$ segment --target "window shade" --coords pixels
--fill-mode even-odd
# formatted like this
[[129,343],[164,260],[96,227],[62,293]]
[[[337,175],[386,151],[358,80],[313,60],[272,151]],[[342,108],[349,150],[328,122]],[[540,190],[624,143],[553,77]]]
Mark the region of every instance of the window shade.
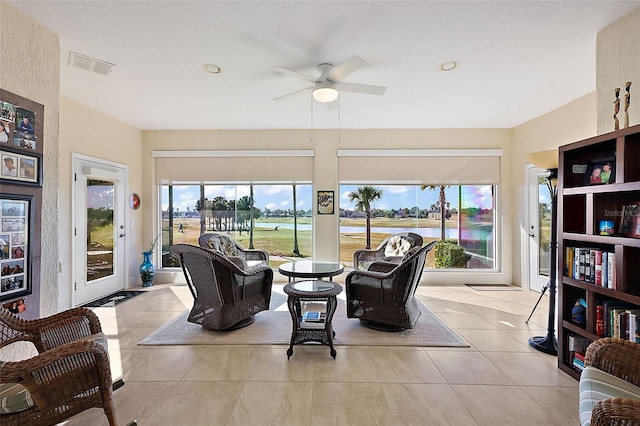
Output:
[[339,178],[341,183],[384,183],[393,182],[411,184],[496,184],[500,183],[500,158],[502,154],[501,150],[381,150],[377,151],[339,150]]
[[246,182],[313,181],[313,150],[300,150],[298,151],[200,151],[196,152],[158,151],[154,152],[155,161],[156,183],[165,185],[177,183]]

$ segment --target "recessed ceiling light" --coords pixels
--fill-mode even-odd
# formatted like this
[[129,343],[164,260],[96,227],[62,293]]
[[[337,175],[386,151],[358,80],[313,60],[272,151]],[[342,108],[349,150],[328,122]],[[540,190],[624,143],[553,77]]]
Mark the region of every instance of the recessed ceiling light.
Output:
[[454,69],[458,66],[458,62],[456,61],[448,61],[441,64],[440,69],[443,71],[450,71]]
[[220,66],[213,64],[205,64],[204,66],[203,64],[203,69],[208,72],[214,74],[218,74],[222,72],[222,70]]

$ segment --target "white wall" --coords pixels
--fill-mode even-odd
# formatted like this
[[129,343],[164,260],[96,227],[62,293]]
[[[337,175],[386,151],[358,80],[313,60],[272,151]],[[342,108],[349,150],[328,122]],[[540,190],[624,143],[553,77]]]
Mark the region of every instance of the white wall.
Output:
[[[116,119],[86,107],[70,99],[60,96],[60,104],[59,195],[59,210],[60,214],[59,227],[60,241],[59,245],[60,263],[59,290],[59,310],[71,308],[72,294],[72,263],[72,242],[70,237],[73,233],[71,228],[72,222],[72,179],[71,175],[72,167],[71,159],[72,153],[80,154],[127,165],[129,171],[127,194],[134,192],[140,193],[142,189],[142,140],[141,131]],[[128,250],[127,269],[130,277],[136,280],[134,285],[140,282],[138,268],[142,261],[141,250],[141,241],[143,214],[141,210],[128,210],[129,218],[129,228],[126,233],[128,240]],[[126,288],[132,285],[128,280],[122,284]],[[100,76],[97,78],[109,78]]]
[[512,282],[518,286],[528,282],[526,266],[528,262],[526,255],[526,248],[528,241],[528,231],[522,227],[525,216],[525,164],[527,164],[527,155],[530,153],[555,149],[562,145],[593,136],[595,135],[596,115],[596,96],[594,92],[535,119],[514,128],[512,133],[513,147],[511,178],[513,194],[511,241],[507,244],[513,251],[513,271]]
[[[143,151],[145,189],[142,194],[144,199],[152,199],[152,205],[157,205],[156,184],[154,180],[152,150],[235,150],[268,149],[315,149],[314,174],[314,190],[333,190],[339,193],[337,149],[468,149],[489,148],[502,149],[501,172],[503,179],[498,199],[501,215],[498,219],[498,252],[502,253],[501,273],[483,271],[472,274],[449,271],[430,271],[422,281],[428,283],[510,283],[512,274],[511,267],[511,204],[512,188],[510,179],[511,173],[511,131],[506,129],[418,129],[396,130],[249,130],[143,131],[144,146]],[[339,229],[338,214],[314,216],[314,255],[317,260],[338,261]],[[143,240],[150,239],[159,225],[157,211],[145,210],[145,224]]]

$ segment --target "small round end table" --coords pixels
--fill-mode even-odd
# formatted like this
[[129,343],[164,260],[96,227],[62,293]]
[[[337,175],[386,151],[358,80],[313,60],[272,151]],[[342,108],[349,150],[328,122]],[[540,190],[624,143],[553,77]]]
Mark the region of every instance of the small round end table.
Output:
[[[308,281],[298,281],[286,284],[283,290],[288,296],[288,308],[292,318],[293,329],[289,348],[286,353],[289,359],[293,354],[293,346],[299,344],[310,341],[317,342],[330,347],[330,354],[335,360],[336,354],[333,344],[334,331],[332,327],[332,319],[337,307],[337,295],[342,292],[342,286],[331,281],[319,280],[312,280]],[[326,309],[307,311],[303,308],[303,302],[326,302]],[[306,313],[313,311],[313,315]]]

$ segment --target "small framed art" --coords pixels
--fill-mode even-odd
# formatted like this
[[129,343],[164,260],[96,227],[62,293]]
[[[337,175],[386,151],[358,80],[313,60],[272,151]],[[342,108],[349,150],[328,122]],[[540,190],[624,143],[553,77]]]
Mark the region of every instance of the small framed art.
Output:
[[615,160],[614,156],[609,158],[603,158],[589,161],[586,170],[584,184],[586,185],[609,184],[615,182]]
[[636,238],[640,238],[640,201],[639,203],[624,205],[622,208],[622,214],[620,220],[619,233],[624,236]]
[[6,183],[36,186],[42,186],[41,173],[41,155],[36,153],[25,153],[14,149],[1,147],[0,150],[0,181],[5,181]]
[[324,214],[334,214],[335,211],[334,206],[334,191],[317,191],[317,207],[319,215]]

